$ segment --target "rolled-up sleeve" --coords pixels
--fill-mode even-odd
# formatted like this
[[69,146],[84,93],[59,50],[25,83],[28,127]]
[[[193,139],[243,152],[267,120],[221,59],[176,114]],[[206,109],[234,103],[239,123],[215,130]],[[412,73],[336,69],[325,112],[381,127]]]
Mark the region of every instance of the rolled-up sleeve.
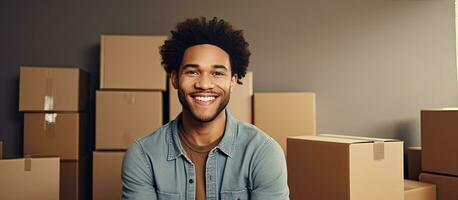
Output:
[[136,142],[130,146],[125,155],[123,160],[122,169],[122,200],[141,200],[146,199],[153,200],[157,199],[157,196],[155,188],[155,184],[153,178],[153,173],[151,165],[141,147],[141,145]]
[[255,159],[253,174],[253,188],[250,196],[252,200],[289,200],[289,189],[287,183],[287,170],[285,157],[283,152],[279,144],[272,139],[265,143],[259,155]]

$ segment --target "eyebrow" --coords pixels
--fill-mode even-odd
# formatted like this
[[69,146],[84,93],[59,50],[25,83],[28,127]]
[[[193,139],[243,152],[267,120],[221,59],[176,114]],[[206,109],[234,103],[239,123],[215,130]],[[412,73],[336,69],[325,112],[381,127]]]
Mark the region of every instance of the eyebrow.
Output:
[[[201,65],[195,64],[187,64],[183,66],[182,69],[183,70],[187,68],[197,68]],[[213,65],[212,68],[217,69],[221,69],[228,70],[228,68],[226,66],[222,65]]]

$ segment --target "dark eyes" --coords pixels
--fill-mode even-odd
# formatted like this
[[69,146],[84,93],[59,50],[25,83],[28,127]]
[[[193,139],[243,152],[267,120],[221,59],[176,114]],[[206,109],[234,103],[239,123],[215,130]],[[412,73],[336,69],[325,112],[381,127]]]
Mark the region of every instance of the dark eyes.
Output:
[[[225,76],[225,73],[223,72],[216,71],[211,73],[213,74],[211,75],[216,76]],[[185,74],[190,75],[197,75],[200,73],[196,71],[186,71]]]
[[219,72],[217,71],[213,73],[215,76],[223,76],[226,74],[223,72]]
[[193,75],[197,75],[199,73],[196,71],[186,71],[185,74]]

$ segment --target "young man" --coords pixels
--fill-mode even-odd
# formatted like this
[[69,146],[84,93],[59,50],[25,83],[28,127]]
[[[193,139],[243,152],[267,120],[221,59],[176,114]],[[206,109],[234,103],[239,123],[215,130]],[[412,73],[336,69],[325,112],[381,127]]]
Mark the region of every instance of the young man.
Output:
[[165,199],[169,200],[180,199],[186,200],[223,199],[232,199],[278,200],[289,199],[286,165],[284,155],[278,143],[253,125],[241,122],[233,118],[225,108],[236,83],[240,83],[245,74],[249,61],[250,52],[241,30],[235,30],[226,21],[215,18],[207,21],[204,17],[187,20],[178,24],[171,37],[161,48],[162,64],[171,78],[172,84],[178,91],[179,100],[182,105],[182,113],[175,119],[144,138],[138,139],[128,150],[124,158],[122,171],[123,199]]

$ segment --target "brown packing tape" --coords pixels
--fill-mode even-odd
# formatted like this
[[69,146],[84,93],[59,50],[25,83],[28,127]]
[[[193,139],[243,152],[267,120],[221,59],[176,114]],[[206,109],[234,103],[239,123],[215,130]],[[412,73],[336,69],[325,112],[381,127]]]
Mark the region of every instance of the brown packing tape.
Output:
[[384,158],[384,142],[382,141],[374,141],[373,146],[373,159],[376,160],[383,160]]
[[135,104],[135,99],[136,101],[134,94],[129,92],[126,92],[124,95],[124,97],[127,103],[128,104],[130,105]]
[[25,164],[24,167],[24,171],[31,171],[32,166],[32,162],[31,158],[32,160],[31,156],[27,155],[26,157],[25,155],[25,162],[24,160]]

